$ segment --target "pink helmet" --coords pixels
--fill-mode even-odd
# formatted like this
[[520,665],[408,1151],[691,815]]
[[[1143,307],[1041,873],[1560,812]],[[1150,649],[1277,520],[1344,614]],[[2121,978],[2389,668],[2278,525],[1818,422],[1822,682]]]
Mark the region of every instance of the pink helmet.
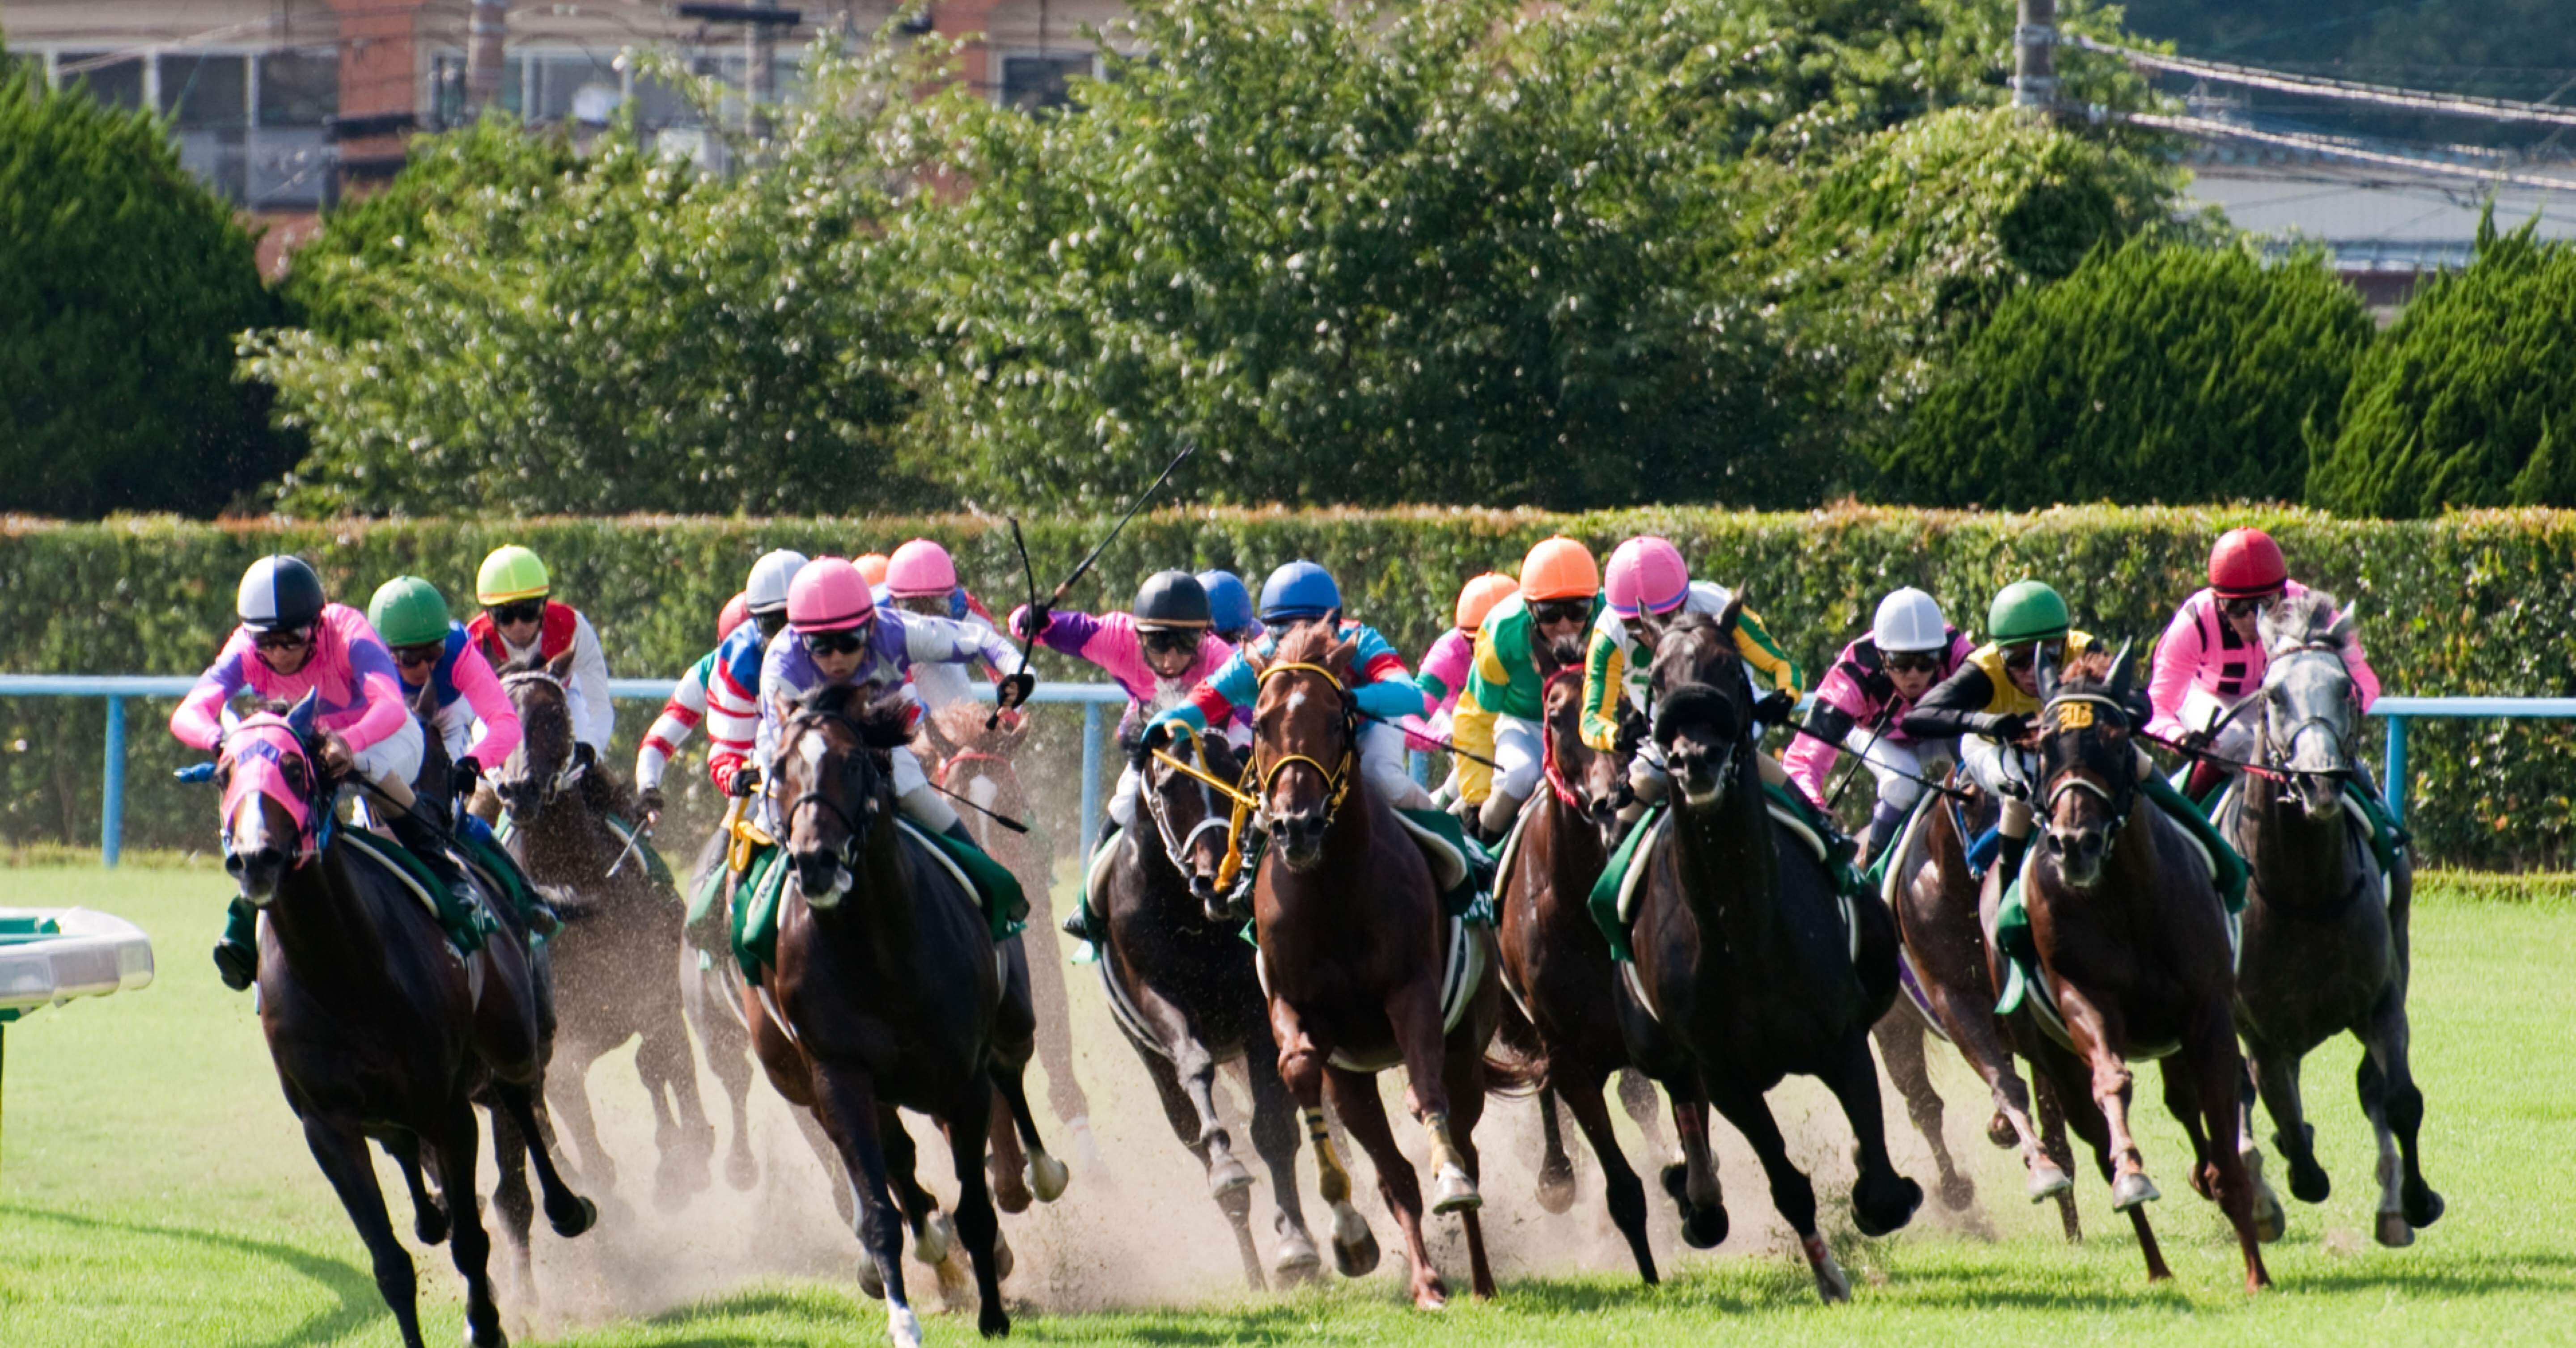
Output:
[[885,583],[891,595],[898,598],[944,596],[957,589],[958,581],[953,561],[947,551],[937,543],[924,539],[913,539],[896,548],[888,563]]
[[1637,616],[1641,608],[1658,614],[1667,613],[1681,606],[1688,597],[1689,569],[1677,548],[1664,538],[1643,535],[1623,542],[1613,553],[1606,574],[1606,604],[1612,612],[1624,618]]
[[790,627],[801,634],[862,628],[873,619],[873,602],[866,578],[851,561],[835,556],[815,559],[797,572],[789,587],[788,608]]

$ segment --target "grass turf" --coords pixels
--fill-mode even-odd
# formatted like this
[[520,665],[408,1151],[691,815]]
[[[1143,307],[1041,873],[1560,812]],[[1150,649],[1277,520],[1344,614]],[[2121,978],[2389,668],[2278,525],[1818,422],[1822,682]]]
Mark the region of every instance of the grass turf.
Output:
[[[2153,1210],[2176,1281],[2153,1289],[2088,1164],[2078,1186],[2091,1240],[2071,1249],[2056,1238],[2054,1211],[2020,1205],[2018,1164],[1974,1139],[1985,1112],[1963,1067],[1936,1059],[1957,1153],[1979,1181],[1996,1236],[1985,1240],[1923,1222],[1886,1241],[1836,1240],[1858,1289],[1853,1305],[1820,1307],[1801,1265],[1783,1252],[1687,1257],[1659,1237],[1668,1285],[1648,1292],[1618,1272],[1509,1280],[1499,1301],[1424,1317],[1400,1304],[1392,1230],[1376,1219],[1390,1256],[1376,1277],[1281,1299],[1230,1296],[1184,1309],[1019,1317],[1015,1336],[1034,1343],[1677,1343],[1738,1334],[1773,1343],[1846,1342],[1868,1335],[1907,1343],[2082,1342],[2551,1342],[2576,1337],[2564,1310],[2576,1292],[2576,1181],[2559,1161],[2576,1143],[2576,1093],[2555,1072],[2576,1001],[2563,969],[2576,940],[2576,911],[2563,904],[2466,902],[2433,891],[2416,915],[2416,1068],[2428,1096],[2427,1167],[2450,1212],[2406,1251],[2369,1243],[2372,1147],[2349,1092],[2356,1051],[2346,1040],[2309,1060],[2309,1108],[2337,1191],[2321,1208],[2291,1203],[2291,1236],[2266,1250],[2277,1290],[2245,1297],[2224,1220],[2183,1185],[2184,1144],[2144,1069],[2138,1111],[2150,1165],[2169,1197]],[[222,991],[204,957],[228,883],[218,871],[30,867],[0,872],[8,904],[95,906],[134,919],[155,936],[161,976],[148,991],[46,1012],[8,1029],[6,1134],[0,1142],[0,1342],[15,1348],[133,1344],[386,1345],[397,1341],[354,1236],[306,1152],[275,1085],[248,997]],[[559,1340],[590,1347],[882,1343],[883,1314],[844,1281],[770,1279],[642,1320],[613,1323]],[[427,1336],[452,1343],[460,1331],[457,1280],[441,1251],[419,1256]],[[1727,1179],[1738,1228],[1769,1219],[1758,1180],[1736,1168]],[[1133,1064],[1095,1069],[1095,1095],[1143,1096]],[[969,1342],[972,1322],[949,1315],[929,1320],[933,1342]],[[1598,1186],[1588,1184],[1580,1207],[1561,1223],[1592,1222]],[[1489,1210],[1529,1207],[1526,1192],[1496,1190]],[[1176,1148],[1121,1163],[1186,1167]],[[1911,1142],[1891,1104],[1891,1136]]]

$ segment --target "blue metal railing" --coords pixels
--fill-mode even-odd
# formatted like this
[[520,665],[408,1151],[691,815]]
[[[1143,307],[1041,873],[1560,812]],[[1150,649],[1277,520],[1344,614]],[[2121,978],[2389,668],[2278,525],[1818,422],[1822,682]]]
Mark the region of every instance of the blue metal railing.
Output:
[[2368,714],[2387,719],[2385,772],[2387,799],[2391,814],[2402,822],[2408,807],[2410,781],[2408,755],[2409,723],[2415,718],[2469,719],[2576,719],[2576,698],[2462,697],[2410,697],[2391,696],[2379,698]]

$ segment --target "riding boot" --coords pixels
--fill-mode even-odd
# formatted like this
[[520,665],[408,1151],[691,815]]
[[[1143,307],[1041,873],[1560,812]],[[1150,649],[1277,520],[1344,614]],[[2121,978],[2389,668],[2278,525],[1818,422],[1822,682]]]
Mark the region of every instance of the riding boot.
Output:
[[2185,790],[2191,800],[2202,807],[2204,813],[2219,789],[2225,785],[2230,771],[2224,766],[2206,759],[2195,759],[2191,764]]
[[1874,806],[1862,849],[1860,866],[1865,871],[1874,866],[1884,851],[1895,842],[1908,817],[1908,811],[1886,801],[1879,801]]
[[1122,827],[1115,816],[1104,810],[1096,836],[1081,860],[1081,879],[1076,903],[1059,924],[1060,931],[1073,939],[1097,946],[1103,944],[1105,933],[1097,931],[1089,885],[1092,863],[1102,849],[1106,848]]
[[1997,864],[2000,868],[2002,888],[2009,890],[2018,880],[2022,864],[2031,843],[2030,835],[2015,837],[2007,834],[2000,836],[2000,852]]
[[248,901],[237,897],[229,904],[222,934],[213,950],[213,957],[223,983],[233,991],[246,990],[255,979],[257,966],[256,928],[257,912]]
[[476,953],[494,927],[494,920],[482,907],[478,891],[465,871],[448,852],[438,826],[416,809],[405,811],[384,811],[385,824],[438,883],[432,887],[437,900],[439,924],[465,954]]

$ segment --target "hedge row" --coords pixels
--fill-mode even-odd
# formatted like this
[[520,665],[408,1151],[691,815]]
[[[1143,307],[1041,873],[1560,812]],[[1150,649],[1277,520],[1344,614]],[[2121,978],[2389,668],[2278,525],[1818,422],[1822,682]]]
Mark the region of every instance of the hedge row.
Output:
[[[1415,652],[1435,636],[1464,577],[1515,561],[1538,537],[1564,530],[1601,549],[1648,530],[1674,538],[1702,573],[1741,587],[1803,662],[1818,666],[1865,624],[1879,594],[1902,583],[1929,589],[1972,629],[1996,586],[2027,575],[2051,579],[2093,631],[2148,642],[2198,580],[2210,539],[2232,524],[2259,523],[2280,537],[2300,578],[2357,601],[2374,663],[2392,692],[2565,695],[2576,667],[2576,512],[2470,512],[2422,522],[2345,521],[2302,511],[2083,508],[2014,515],[1851,508],[1790,515],[1686,509],[1555,515],[1523,511],[1164,511],[1138,518],[1072,596],[1078,606],[1121,605],[1139,577],[1165,565],[1230,566],[1253,578],[1290,556],[1315,556],[1342,577],[1351,610]],[[247,561],[268,550],[295,550],[319,564],[336,594],[360,602],[379,580],[402,571],[426,575],[459,598],[489,548],[513,540],[535,547],[555,569],[557,591],[593,616],[619,674],[675,673],[711,643],[712,616],[760,550],[778,545],[852,554],[927,535],[952,547],[971,586],[999,606],[1022,597],[1021,568],[999,521],[952,516],[839,520],[632,519],[209,525],[162,520],[0,526],[0,669],[24,672],[195,672],[227,630],[234,582]],[[2415,740],[2414,827],[2444,864],[2487,867],[2567,866],[2576,807],[2558,769],[2576,730],[2547,722],[2420,724]],[[0,699],[0,841],[95,838],[98,704]],[[136,707],[129,836],[139,845],[186,846],[202,841],[203,802],[167,787],[162,769],[181,757],[157,726],[167,706]],[[1101,536],[1105,520],[1060,518],[1028,522],[1026,537],[1042,585],[1050,585]],[[651,709],[636,706],[620,738],[629,746]],[[1080,676],[1042,655],[1043,673]]]

